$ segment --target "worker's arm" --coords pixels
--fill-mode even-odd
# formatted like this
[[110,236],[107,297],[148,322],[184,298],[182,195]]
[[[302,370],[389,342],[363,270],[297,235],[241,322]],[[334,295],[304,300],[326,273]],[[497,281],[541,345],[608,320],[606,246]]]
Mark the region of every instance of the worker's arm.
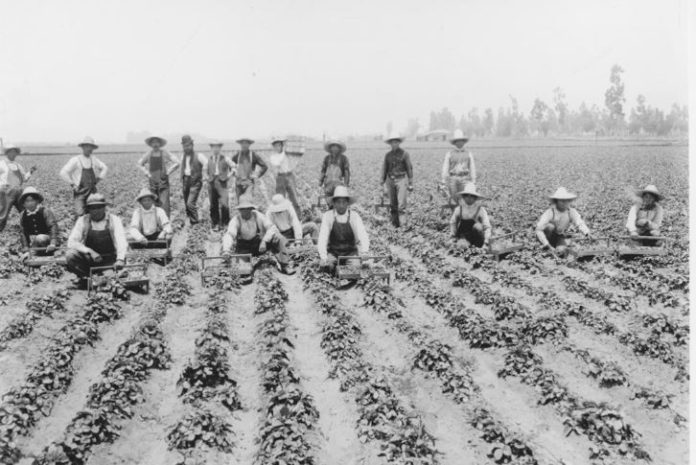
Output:
[[44,220],[49,230],[50,241],[50,245],[56,247],[58,243],[59,233],[59,226],[54,214],[50,209],[44,207],[43,210]]
[[[30,245],[28,234],[26,233],[24,228],[22,226],[22,229],[20,235],[20,240],[23,251],[24,250],[28,249]],[[21,226],[21,221],[20,224]]]
[[476,170],[474,158],[473,153],[469,152],[469,169],[472,183],[476,183]]
[[356,233],[357,244],[359,253],[361,255],[366,255],[368,252],[370,243],[369,236],[361,218],[357,213],[353,211],[350,217],[351,226]]
[[581,232],[585,235],[589,235],[590,231],[588,227],[577,210],[571,208],[569,213],[572,223],[576,225]]
[[383,184],[386,182],[388,173],[388,154],[389,156],[388,152],[385,156],[382,169],[381,178],[381,184]]
[[24,183],[28,182],[32,175],[32,171],[26,171],[22,165],[18,163],[17,164],[18,168],[20,172],[20,174]]
[[110,222],[114,239],[116,252],[116,256],[117,260],[124,261],[125,259],[128,247],[128,243],[123,225],[121,219],[117,216],[112,214]]
[[223,248],[223,252],[229,252],[235,244],[239,228],[239,221],[236,215],[229,223],[227,230],[223,236],[222,241]]
[[132,212],[131,220],[127,229],[127,235],[132,241],[142,242],[146,240],[145,236],[143,234],[140,230],[140,211],[138,207]]
[[334,210],[330,210],[325,212],[322,218],[317,245],[318,252],[321,260],[326,260],[328,257],[328,251],[327,251],[329,235],[333,224],[333,217],[331,214]]
[[460,215],[460,208],[458,205],[453,211],[452,215],[450,219],[450,234],[452,238],[456,237],[457,231],[457,227],[458,219]]
[[636,223],[638,208],[640,208],[636,205],[634,205],[630,208],[626,224],[627,231],[631,234],[637,234],[637,228]]
[[97,176],[97,180],[99,181],[105,179],[106,175],[107,175],[108,169],[107,165],[100,160],[96,158],[93,157],[93,163],[98,169],[99,173]]
[[164,156],[166,161],[167,159],[171,165],[167,170],[167,174],[168,176],[174,173],[180,166],[180,160],[174,155],[170,152],[166,150],[163,151],[163,156]]
[[537,224],[536,229],[536,235],[541,244],[546,247],[550,246],[545,234],[544,229],[549,222],[551,221],[552,217],[552,209],[547,209],[541,216]]
[[147,176],[149,177],[150,176],[149,167],[149,161],[151,153],[151,151],[148,151],[141,157],[137,164],[138,168]]
[[236,173],[237,166],[236,163],[229,156],[225,155],[223,155],[223,159],[228,166],[230,170],[230,173],[233,177]]
[[413,171],[409,153],[408,152],[404,152],[404,161],[406,165],[406,168],[409,186],[411,186],[412,188],[413,180]]
[[346,187],[349,187],[350,183],[350,168],[349,159],[344,154],[343,159],[344,163],[343,164],[343,170],[344,180]]
[[261,221],[265,230],[264,236],[261,243],[267,243],[271,241],[276,234],[280,235],[279,231],[273,222],[268,219],[264,214],[258,213],[257,219],[259,217]]
[[84,227],[84,217],[79,217],[74,226],[68,238],[67,245],[68,248],[76,250],[83,253],[89,253],[93,251],[82,242],[82,238]]
[[74,167],[77,162],[77,158],[73,157],[64,165],[59,174],[62,179],[68,184],[74,187],[76,187],[71,175],[74,169]]
[[664,216],[664,209],[659,205],[655,205],[656,213],[655,218],[651,221],[650,221],[648,225],[651,231],[652,230],[658,230],[661,228]]
[[267,165],[263,160],[256,152],[252,152],[252,170],[254,170],[254,165],[256,165],[260,167],[260,172],[259,170],[258,176],[259,178],[263,176],[266,172],[268,170],[268,166]]
[[324,159],[322,165],[320,173],[319,185],[320,187],[324,185],[328,163],[328,159],[329,157],[327,154]]
[[203,182],[207,182],[209,181],[208,176],[208,160],[206,156],[201,153],[197,153],[196,155],[199,162],[201,163],[202,167],[202,180]]
[[293,227],[294,236],[295,240],[300,241],[302,240],[302,226],[295,210],[292,206],[288,210],[290,214],[291,218],[291,222]]
[[449,176],[449,167],[451,155],[451,151],[448,151],[445,156],[442,167],[441,172],[441,181],[444,185],[446,183]]
[[489,216],[485,208],[482,207],[479,211],[479,218],[483,228],[484,236],[484,240],[487,244],[490,240],[492,229]]
[[156,213],[160,224],[162,228],[162,230],[159,235],[158,239],[163,239],[166,237],[171,237],[173,233],[172,225],[165,211],[161,207],[156,207]]

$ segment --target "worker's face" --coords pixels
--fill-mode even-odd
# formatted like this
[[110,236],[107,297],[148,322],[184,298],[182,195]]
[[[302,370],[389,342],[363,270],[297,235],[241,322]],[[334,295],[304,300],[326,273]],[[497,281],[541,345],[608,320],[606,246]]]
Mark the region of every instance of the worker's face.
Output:
[[183,144],[182,143],[183,150],[188,153],[192,152],[194,147],[193,142],[188,142]]
[[456,140],[454,143],[455,147],[459,149],[462,149],[466,143],[468,141],[462,140]]
[[284,146],[283,142],[277,142],[273,143],[273,145],[274,150],[278,153],[281,153],[283,150],[283,146]]
[[155,139],[150,142],[150,144],[151,148],[156,151],[157,149],[158,151],[161,147],[161,144],[159,140]]
[[104,219],[106,214],[106,207],[104,206],[97,206],[95,207],[88,207],[88,213],[92,221],[100,221]]
[[18,156],[19,152],[16,150],[8,150],[10,151],[6,152],[6,156],[10,161],[14,161],[17,156]]
[[83,145],[81,146],[83,154],[85,157],[89,157],[93,152],[94,151],[94,147],[90,145],[86,144],[88,145]]
[[649,207],[655,204],[656,200],[656,199],[652,194],[645,192],[647,193],[643,193],[642,198],[644,205],[648,206]]
[[337,155],[340,153],[341,149],[341,147],[337,144],[333,144],[329,146],[330,153],[333,155]]
[[25,210],[31,212],[35,211],[38,205],[38,201],[34,196],[30,195],[28,195],[24,200],[23,207],[24,205]]
[[477,198],[476,196],[467,194],[461,196],[463,202],[467,205],[472,205],[476,202]]
[[218,155],[221,153],[221,145],[214,145],[212,146],[211,146],[213,154],[217,156]]
[[148,210],[153,206],[154,202],[153,198],[151,197],[144,197],[146,198],[142,198],[140,201],[141,204],[144,209]]
[[557,208],[559,211],[563,211],[567,210],[570,206],[571,202],[572,201],[567,199],[565,200],[556,200],[556,204]]
[[390,145],[393,151],[399,148],[401,141],[397,139],[395,139],[390,141],[389,142]]
[[241,209],[240,212],[240,216],[241,216],[243,220],[249,220],[252,216],[252,209]]
[[249,141],[242,141],[241,140],[240,145],[243,151],[248,151],[251,145]]
[[345,214],[349,205],[349,200],[346,198],[337,198],[333,200],[333,204],[334,208],[338,214]]

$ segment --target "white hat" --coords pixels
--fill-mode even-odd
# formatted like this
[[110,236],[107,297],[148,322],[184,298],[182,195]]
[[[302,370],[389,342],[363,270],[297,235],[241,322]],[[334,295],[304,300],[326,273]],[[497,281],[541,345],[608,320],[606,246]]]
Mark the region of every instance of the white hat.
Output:
[[484,196],[477,192],[476,187],[474,183],[468,182],[470,183],[466,183],[463,190],[456,194],[460,196],[469,195],[475,196],[479,198],[485,198]]
[[577,195],[574,194],[568,191],[563,187],[559,187],[549,198],[552,200],[573,200],[577,198]]
[[351,204],[355,203],[356,199],[356,198],[350,195],[347,187],[342,185],[339,185],[335,187],[333,194],[331,198],[333,200],[337,198],[347,198],[349,202],[349,204]]
[[275,136],[271,138],[271,145],[276,144],[274,143],[280,142],[284,143],[287,142],[287,138],[282,136]]
[[9,151],[14,150],[18,152],[19,153],[21,153],[21,148],[13,144],[7,144],[9,145],[4,146],[4,152],[6,155]]
[[385,140],[386,143],[388,143],[393,140],[398,140],[403,143],[404,137],[397,132],[396,131],[392,131],[392,132]]
[[330,146],[333,145],[338,145],[340,148],[340,153],[344,153],[346,150],[346,145],[343,141],[336,139],[329,139],[329,140],[325,142],[324,147],[325,151],[330,152]]
[[291,208],[293,208],[290,202],[286,200],[283,194],[275,194],[271,200],[271,204],[268,208],[268,211],[272,213],[278,213],[283,211],[287,211]]
[[139,202],[142,199],[146,197],[150,197],[154,200],[157,200],[157,195],[147,188],[142,188],[139,193],[135,200]]
[[460,129],[456,129],[453,134],[453,135],[450,139],[450,143],[454,144],[456,141],[461,140],[465,141],[465,142],[469,140],[469,137],[464,135],[462,130]]
[[151,136],[145,139],[145,143],[149,146],[151,146],[151,144],[154,140],[158,140],[160,142],[160,146],[163,147],[166,145],[167,141],[163,138],[155,135],[156,136]]
[[224,145],[222,141],[218,140],[213,140],[209,142],[209,146],[213,147],[214,146],[222,146]]
[[255,142],[254,140],[248,137],[242,137],[236,140],[236,142],[240,144],[244,141],[246,141],[252,144]]
[[646,187],[641,190],[638,191],[638,194],[642,196],[643,194],[648,193],[653,195],[658,201],[663,199],[664,197],[665,196],[661,195],[655,185],[647,185]]
[[95,148],[96,150],[99,146],[97,145],[92,137],[90,137],[88,136],[84,138],[82,142],[78,144],[78,147],[81,147],[85,145],[89,145]]

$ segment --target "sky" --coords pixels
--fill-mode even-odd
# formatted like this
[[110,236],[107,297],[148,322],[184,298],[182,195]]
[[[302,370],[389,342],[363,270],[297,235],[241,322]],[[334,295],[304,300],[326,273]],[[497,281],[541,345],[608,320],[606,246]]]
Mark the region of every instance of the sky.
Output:
[[246,135],[260,138],[283,133],[339,136],[383,133],[388,121],[401,130],[411,116],[427,127],[429,111],[448,107],[457,117],[472,108],[510,106],[510,95],[516,97],[522,110],[529,111],[536,96],[550,103],[554,87],[561,86],[574,109],[583,101],[602,106],[612,64],[623,66],[627,105],[633,107],[638,93],[646,96],[647,104],[668,110],[673,103],[688,104],[687,44],[687,0],[537,0],[515,1],[493,0],[244,0],[118,0],[0,1],[0,138],[15,142],[71,142],[89,135],[102,142],[123,142],[129,130],[163,134],[187,132],[225,139]]

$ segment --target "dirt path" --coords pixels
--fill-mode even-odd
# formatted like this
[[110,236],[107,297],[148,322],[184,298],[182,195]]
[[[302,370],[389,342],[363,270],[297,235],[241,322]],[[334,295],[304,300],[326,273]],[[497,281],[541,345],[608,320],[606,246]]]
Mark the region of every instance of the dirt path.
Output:
[[318,317],[318,309],[314,308],[311,298],[303,291],[301,282],[298,276],[290,276],[278,275],[289,296],[287,306],[291,338],[294,345],[295,363],[304,390],[313,397],[319,413],[318,425],[322,439],[323,448],[315,454],[319,463],[342,465],[360,464],[365,465],[380,464],[384,461],[377,456],[378,450],[373,444],[363,445],[358,439],[355,428],[358,418],[355,405],[347,400],[348,396],[340,391],[338,379],[327,379],[331,367],[320,346],[322,330]]

